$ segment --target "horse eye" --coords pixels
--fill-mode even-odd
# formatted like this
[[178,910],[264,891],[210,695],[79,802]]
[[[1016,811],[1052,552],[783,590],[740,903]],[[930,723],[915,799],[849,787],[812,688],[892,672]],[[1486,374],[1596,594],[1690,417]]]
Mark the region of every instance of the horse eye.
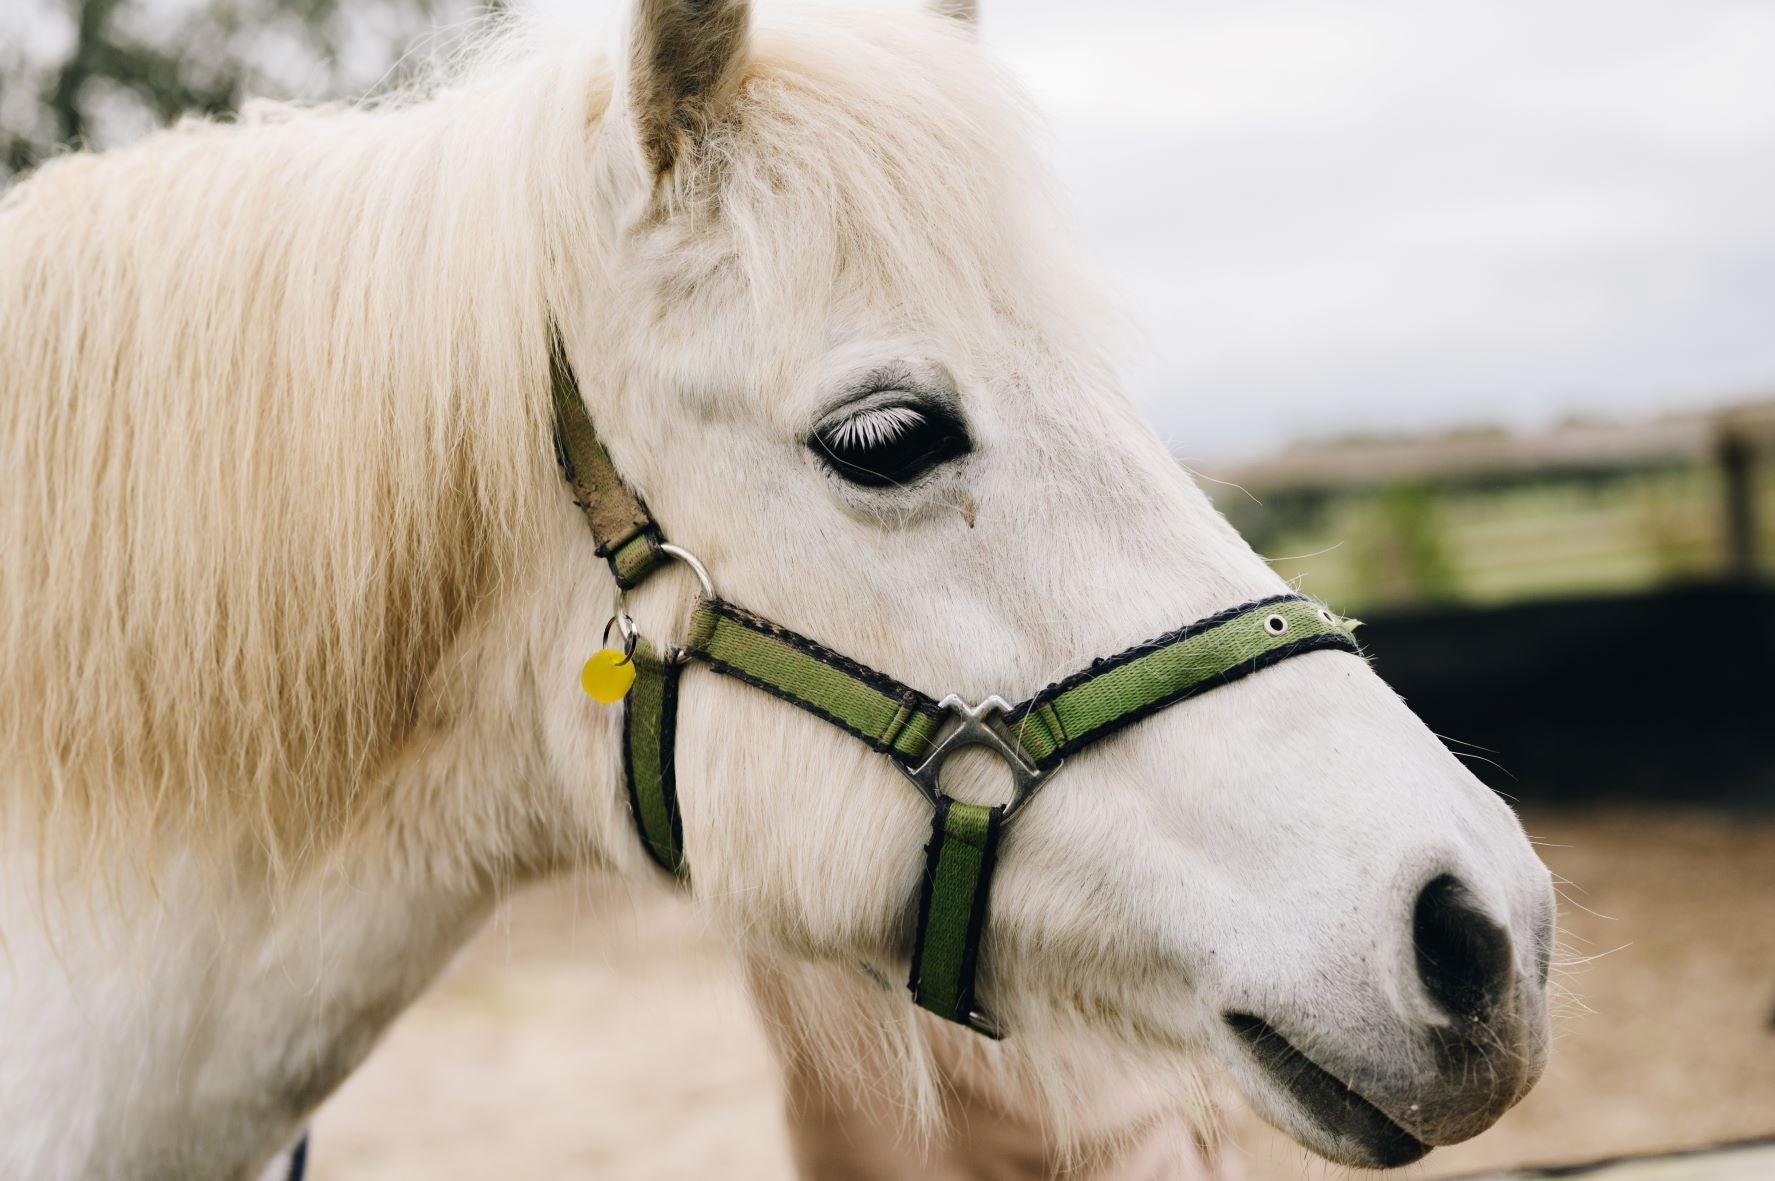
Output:
[[972,445],[962,421],[946,410],[930,405],[892,403],[865,409],[815,431],[808,444],[833,472],[855,485],[874,488],[908,484],[938,466],[968,453]]

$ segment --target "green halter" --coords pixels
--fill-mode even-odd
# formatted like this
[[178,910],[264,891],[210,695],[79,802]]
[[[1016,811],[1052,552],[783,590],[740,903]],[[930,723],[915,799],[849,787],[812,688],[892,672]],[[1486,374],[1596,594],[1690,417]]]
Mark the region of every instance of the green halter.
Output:
[[[643,845],[656,864],[688,883],[674,765],[674,735],[681,675],[689,661],[753,685],[830,723],[889,758],[933,804],[932,835],[926,849],[909,986],[918,1005],[995,1038],[1003,1033],[976,1001],[974,983],[996,853],[1003,828],[1069,755],[1166,707],[1308,651],[1360,652],[1345,623],[1303,596],[1281,595],[1231,608],[1096,662],[1013,706],[993,697],[974,707],[953,696],[939,700],[719,598],[700,563],[667,543],[644,503],[624,484],[597,438],[558,340],[552,354],[557,451],[563,471],[621,590],[635,586],[672,556],[689,560],[703,585],[684,644],[661,651],[628,632],[636,678],[624,701],[623,760],[630,805]],[[969,745],[991,748],[1010,766],[1017,787],[1008,805],[988,806],[953,800],[939,790],[940,767],[952,751]]]

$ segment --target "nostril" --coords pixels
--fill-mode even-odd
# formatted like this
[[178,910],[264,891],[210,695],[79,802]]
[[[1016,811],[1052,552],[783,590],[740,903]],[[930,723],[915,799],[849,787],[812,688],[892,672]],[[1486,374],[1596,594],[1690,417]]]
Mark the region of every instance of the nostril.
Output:
[[1461,1021],[1481,1020],[1508,995],[1512,973],[1510,934],[1480,908],[1469,890],[1456,877],[1444,874],[1425,884],[1415,903],[1413,933],[1418,974],[1428,994],[1447,1015]]

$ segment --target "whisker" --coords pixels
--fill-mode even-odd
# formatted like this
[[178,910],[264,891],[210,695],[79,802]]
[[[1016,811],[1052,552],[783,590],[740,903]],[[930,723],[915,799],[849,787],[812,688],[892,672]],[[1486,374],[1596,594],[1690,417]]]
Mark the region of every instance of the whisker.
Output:
[[1203,472],[1180,459],[1179,464],[1184,470],[1194,478],[1225,487],[1233,488],[1244,495],[1255,504],[1263,506],[1263,501],[1244,486],[1233,481],[1216,478]]

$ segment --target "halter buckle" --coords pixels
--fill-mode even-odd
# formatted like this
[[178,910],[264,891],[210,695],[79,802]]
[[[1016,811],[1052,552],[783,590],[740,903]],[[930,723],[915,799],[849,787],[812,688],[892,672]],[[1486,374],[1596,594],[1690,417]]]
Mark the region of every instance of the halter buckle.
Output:
[[941,766],[951,754],[964,747],[975,746],[992,750],[1009,766],[1013,779],[1013,794],[1002,815],[1007,822],[1061,765],[1043,769],[1031,763],[1003,716],[1013,707],[996,695],[989,696],[972,706],[952,693],[937,703],[949,716],[944,730],[940,733],[923,761],[917,767],[909,767],[895,759],[894,764],[933,805],[942,794],[940,786]]

